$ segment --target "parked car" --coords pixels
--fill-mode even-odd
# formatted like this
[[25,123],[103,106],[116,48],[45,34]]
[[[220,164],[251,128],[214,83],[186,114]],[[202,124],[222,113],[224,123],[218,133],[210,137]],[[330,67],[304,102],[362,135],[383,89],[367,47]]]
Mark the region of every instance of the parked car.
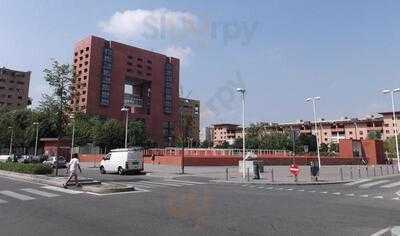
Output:
[[11,160],[10,155],[0,155],[0,162],[6,162],[10,160],[10,158]]
[[109,173],[117,173],[121,175],[131,172],[139,173],[139,172],[143,171],[144,167],[144,161],[142,148],[138,148],[118,149],[111,150],[111,152],[104,157],[100,164],[100,171],[102,174]]
[[[57,157],[55,156],[51,156],[45,161],[43,161],[43,164],[46,165],[51,166],[53,168],[66,168],[67,164],[66,160],[62,157],[61,156]],[[56,160],[57,158],[57,162]]]

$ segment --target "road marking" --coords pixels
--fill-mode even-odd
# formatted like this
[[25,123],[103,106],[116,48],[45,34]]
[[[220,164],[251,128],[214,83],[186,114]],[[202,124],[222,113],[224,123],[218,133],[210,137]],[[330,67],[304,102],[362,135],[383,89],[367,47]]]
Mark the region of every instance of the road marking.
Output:
[[59,196],[59,195],[52,193],[41,191],[36,189],[28,188],[23,188],[25,189],[20,189],[26,192],[42,196],[47,197],[55,197]]
[[348,183],[344,184],[350,186],[355,185],[366,182],[371,181],[371,179],[362,179],[360,180]]
[[383,199],[383,196],[374,196],[376,197],[372,197],[375,199]]
[[360,185],[359,188],[367,188],[381,184],[389,182],[391,180],[379,180],[381,181],[376,181]]
[[325,191],[319,193],[325,194],[329,193]]
[[182,187],[183,185],[174,184],[168,183],[155,182],[151,181],[139,181],[138,183],[152,184],[157,185],[162,185],[174,187]]
[[152,185],[148,184],[141,183],[135,182],[126,182],[126,184],[130,185],[128,186],[138,187],[148,188],[167,187],[167,186]]
[[82,191],[78,191],[69,189],[59,188],[61,187],[49,186],[44,186],[41,188],[43,188],[54,191],[66,193],[71,194],[78,194],[83,193]]
[[285,190],[289,191],[292,191],[294,189],[289,188]]
[[300,189],[296,191],[302,192],[306,191],[304,189]]
[[400,181],[398,182],[396,182],[388,184],[381,186],[381,188],[390,188],[400,186]]
[[4,190],[6,191],[0,191],[0,194],[2,194],[6,196],[14,198],[19,200],[26,201],[35,199],[35,198],[25,195],[10,191]]
[[242,187],[247,187],[249,185],[242,185]]
[[347,196],[354,196],[356,195],[352,193],[350,194],[344,194]]
[[384,233],[390,232],[388,231],[392,228],[388,227],[383,229],[382,229],[373,234],[370,235],[373,236],[382,236],[386,234]]
[[394,197],[396,198],[392,198],[392,200],[400,200],[400,198],[398,197]]
[[336,192],[331,194],[335,195],[341,195],[341,193],[339,192]]
[[368,198],[369,195],[360,195],[360,197],[367,198]]
[[0,199],[0,204],[8,203],[7,202],[7,201]]
[[263,189],[265,187],[260,186],[262,187],[258,187],[258,189]]
[[307,192],[311,193],[315,193],[317,191],[315,190],[311,190]]
[[208,184],[203,182],[189,181],[178,180],[172,179],[166,179],[166,181],[169,181],[179,183],[183,183],[192,184],[190,185],[195,184]]
[[277,190],[283,190],[285,188],[277,188]]
[[275,188],[273,187],[269,187],[267,188],[266,189],[270,190]]
[[134,194],[141,193],[150,192],[149,190],[141,189],[137,189],[134,191],[117,192],[115,193],[102,193],[104,194],[91,192],[85,192],[88,194],[99,196],[117,195],[128,194]]

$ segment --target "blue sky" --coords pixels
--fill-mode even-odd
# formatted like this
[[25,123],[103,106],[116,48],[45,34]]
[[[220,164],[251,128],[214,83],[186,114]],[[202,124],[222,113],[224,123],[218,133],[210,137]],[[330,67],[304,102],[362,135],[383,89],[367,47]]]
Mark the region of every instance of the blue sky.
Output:
[[89,35],[95,35],[168,54],[182,58],[181,74],[182,94],[202,101],[202,126],[216,122],[241,122],[240,100],[234,89],[242,84],[247,90],[247,119],[252,122],[263,121],[290,121],[312,118],[312,106],[303,102],[306,96],[322,96],[319,106],[319,117],[333,119],[348,116],[362,116],[390,109],[390,98],[380,94],[380,89],[400,87],[400,1],[319,1],[315,0],[281,1],[123,1],[39,1],[0,0],[0,66],[32,71],[32,77],[30,95],[36,104],[47,88],[42,76],[43,69],[49,65],[51,57],[67,63],[71,62],[74,42]]

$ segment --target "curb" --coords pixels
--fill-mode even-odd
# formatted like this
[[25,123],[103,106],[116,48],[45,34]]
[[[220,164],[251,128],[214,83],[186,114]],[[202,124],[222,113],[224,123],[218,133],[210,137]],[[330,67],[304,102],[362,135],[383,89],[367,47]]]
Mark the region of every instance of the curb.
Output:
[[37,175],[25,174],[21,173],[17,173],[8,171],[0,170],[0,175],[1,177],[10,178],[16,180],[20,180],[29,182],[34,183],[36,183],[50,185],[58,187],[62,187],[62,184],[59,183],[55,181],[44,179],[40,177]]
[[210,180],[210,182],[224,183],[239,184],[251,184],[270,185],[328,185],[339,184],[343,184],[347,183],[352,182],[352,180],[344,181],[322,181],[324,180],[317,182],[254,182],[232,181],[214,180]]

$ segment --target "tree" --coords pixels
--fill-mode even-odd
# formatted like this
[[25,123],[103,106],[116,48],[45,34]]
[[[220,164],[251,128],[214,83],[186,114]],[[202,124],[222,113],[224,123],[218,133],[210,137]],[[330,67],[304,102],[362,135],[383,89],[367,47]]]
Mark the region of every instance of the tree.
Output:
[[382,136],[382,133],[378,131],[370,131],[368,134],[368,139],[373,140],[381,140]]
[[40,106],[45,109],[50,110],[57,115],[55,116],[58,136],[60,139],[65,133],[65,129],[67,125],[69,120],[68,113],[71,96],[72,85],[74,80],[74,71],[71,65],[65,64],[61,64],[56,60],[52,60],[52,68],[44,70],[44,77],[50,86],[51,94],[44,94]]
[[130,121],[128,124],[128,146],[144,146],[147,140],[144,123],[141,121]]
[[304,152],[304,146],[308,146],[308,151],[313,152],[315,152],[317,149],[317,144],[316,137],[315,135],[307,134],[301,133],[303,134],[300,134],[296,141],[296,151],[297,153],[301,152],[300,153]]
[[115,148],[119,148],[123,146],[125,134],[125,130],[121,123],[119,121],[112,119],[105,121],[104,123],[98,124],[93,128],[93,137],[95,145],[96,145],[100,146],[103,150],[107,151]]
[[[396,149],[395,138],[394,136],[389,138],[384,141],[384,149],[385,153],[388,153],[388,155],[391,159],[392,158],[396,157]],[[398,137],[400,141],[400,134]]]
[[203,148],[208,148],[212,147],[212,142],[207,140],[205,140],[201,142],[200,147]]

